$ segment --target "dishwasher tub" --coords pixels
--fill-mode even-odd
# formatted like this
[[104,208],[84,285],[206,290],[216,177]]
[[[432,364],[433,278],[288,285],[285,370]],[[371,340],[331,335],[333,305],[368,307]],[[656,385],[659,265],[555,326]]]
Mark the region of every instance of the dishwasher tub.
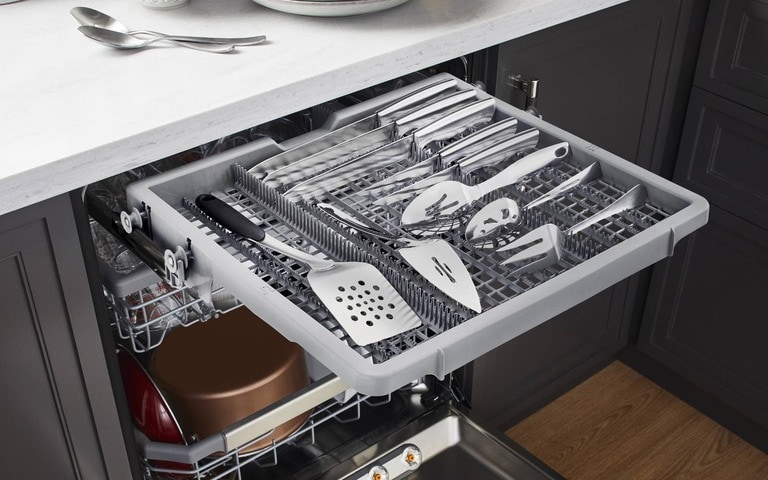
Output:
[[[287,338],[295,342],[355,390],[366,395],[384,395],[428,373],[439,378],[646,267],[672,254],[677,241],[706,224],[709,206],[705,199],[497,99],[494,121],[511,116],[518,118],[519,130],[536,127],[540,133],[539,147],[567,140],[572,155],[557,167],[531,176],[520,185],[502,191],[524,203],[535,197],[540,186],[565,177],[593,162],[599,162],[604,176],[594,184],[546,205],[525,221],[521,228],[531,229],[551,221],[565,228],[590,215],[638,183],[646,187],[649,196],[645,205],[592,229],[566,245],[563,261],[540,271],[512,276],[512,269],[498,266],[502,257],[466,244],[460,230],[444,235],[468,266],[481,298],[483,313],[475,314],[439,292],[397,259],[393,245],[383,242],[371,243],[340,227],[310,203],[293,203],[262,183],[249,169],[290,147],[265,138],[130,185],[127,192],[129,207],[146,210],[156,242],[171,248],[185,246],[191,263],[186,279],[206,299],[206,292],[221,286]],[[423,319],[425,326],[372,345],[355,345],[315,297],[304,280],[306,269],[234,238],[197,211],[193,199],[199,194],[213,191],[239,206],[275,237],[304,246],[312,253],[343,261],[367,261],[377,266]],[[335,113],[321,129],[294,140],[290,144],[328,140],[321,136],[369,115],[390,101],[392,97],[377,97]],[[353,201],[355,191],[376,180],[362,177],[339,190],[326,193],[334,201],[345,202],[385,228],[395,227],[399,205],[380,213]],[[463,177],[467,183],[477,183],[498,171],[491,166]],[[489,98],[488,94],[478,89],[477,99]],[[458,80],[461,88],[474,87]]]

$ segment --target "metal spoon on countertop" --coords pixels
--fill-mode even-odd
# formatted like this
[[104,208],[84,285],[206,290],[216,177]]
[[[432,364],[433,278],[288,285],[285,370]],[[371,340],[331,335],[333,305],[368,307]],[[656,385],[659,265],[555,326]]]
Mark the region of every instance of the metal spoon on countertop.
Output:
[[237,38],[170,35],[154,31],[146,30],[131,30],[125,25],[107,14],[88,7],[75,7],[70,10],[70,14],[83,26],[93,26],[131,35],[148,35],[156,37],[163,37],[168,40],[187,42],[213,44],[222,44],[240,46],[244,46],[255,45],[264,42],[267,38],[263,35]]
[[[141,39],[132,35],[103,28],[94,26],[81,26],[77,29],[88,37],[107,46],[119,49],[140,49],[159,41],[169,40],[164,37],[156,37],[148,39]],[[227,53],[232,51],[235,47],[234,45],[216,44],[198,44],[187,42],[172,42],[178,45],[192,49],[216,53]]]

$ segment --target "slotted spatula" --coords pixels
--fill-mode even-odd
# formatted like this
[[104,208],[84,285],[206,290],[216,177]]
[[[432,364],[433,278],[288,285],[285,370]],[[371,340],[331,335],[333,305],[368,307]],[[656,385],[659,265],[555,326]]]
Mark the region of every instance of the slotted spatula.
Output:
[[306,264],[310,270],[307,277],[310,287],[353,341],[359,345],[367,345],[404,332],[421,325],[421,320],[395,289],[373,265],[360,262],[336,262],[314,256],[285,244],[270,236],[261,228],[224,201],[210,194],[202,194],[196,198],[195,203],[200,209],[223,227],[244,238]]

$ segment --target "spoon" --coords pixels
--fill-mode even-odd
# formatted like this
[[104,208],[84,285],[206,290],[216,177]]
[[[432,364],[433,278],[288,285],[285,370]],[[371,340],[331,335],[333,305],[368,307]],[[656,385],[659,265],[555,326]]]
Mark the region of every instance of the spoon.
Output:
[[[111,47],[119,49],[138,49],[143,48],[153,43],[160,41],[169,40],[164,37],[156,37],[149,39],[141,39],[132,35],[103,28],[92,26],[81,26],[77,29],[88,37],[98,42]],[[214,44],[198,44],[172,41],[178,45],[192,49],[216,53],[226,53],[230,52],[235,48],[234,45]]]
[[102,12],[86,7],[75,7],[70,10],[70,14],[83,26],[93,26],[102,28],[131,35],[149,35],[159,37],[163,37],[168,40],[199,43],[223,44],[241,46],[255,45],[265,41],[267,37],[260,35],[251,37],[233,38],[209,37],[189,36],[169,35],[158,32],[146,30],[131,30],[116,19]]

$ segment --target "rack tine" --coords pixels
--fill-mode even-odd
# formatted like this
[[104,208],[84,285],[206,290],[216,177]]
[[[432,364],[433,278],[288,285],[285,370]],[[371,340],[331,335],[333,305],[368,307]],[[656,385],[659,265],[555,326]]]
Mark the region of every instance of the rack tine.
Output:
[[501,265],[526,261],[530,261],[512,272],[512,275],[527,273],[545,268],[555,264],[561,259],[563,246],[565,237],[561,230],[554,224],[546,224],[535,229],[512,242],[498,249],[497,252],[518,249],[523,249],[502,262]]

